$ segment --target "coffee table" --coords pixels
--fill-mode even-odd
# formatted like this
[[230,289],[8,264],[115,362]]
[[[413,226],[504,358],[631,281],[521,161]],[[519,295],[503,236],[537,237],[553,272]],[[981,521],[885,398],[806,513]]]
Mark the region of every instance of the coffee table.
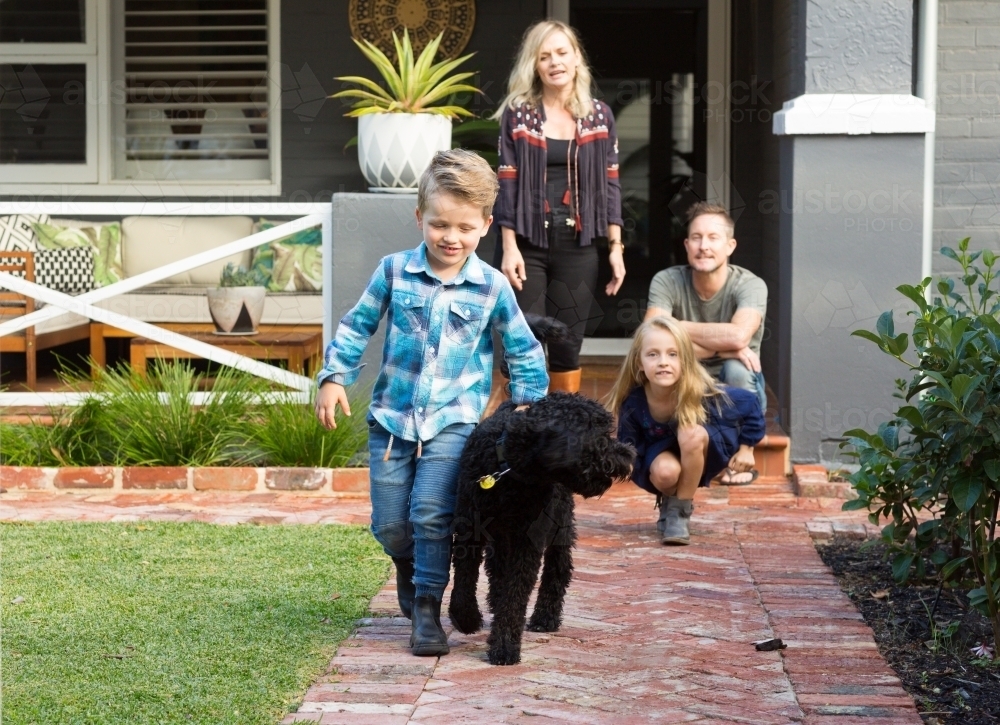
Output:
[[[209,332],[189,332],[187,337],[257,360],[286,360],[289,371],[305,375],[305,364],[309,364],[309,374],[315,374],[319,367],[322,353],[322,334],[318,332],[261,332],[255,335],[219,335]],[[197,358],[198,356],[146,338],[136,337],[131,340],[130,359],[132,368],[141,374],[145,374],[148,359]]]

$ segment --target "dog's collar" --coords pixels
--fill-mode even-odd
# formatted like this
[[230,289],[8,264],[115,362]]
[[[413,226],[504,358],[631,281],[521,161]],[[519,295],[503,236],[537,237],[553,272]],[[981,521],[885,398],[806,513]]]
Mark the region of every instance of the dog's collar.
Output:
[[496,442],[495,449],[499,465],[499,469],[493,473],[481,477],[478,482],[481,489],[489,489],[493,487],[501,477],[510,471],[510,467],[506,459],[505,452],[505,445],[507,432],[505,428]]

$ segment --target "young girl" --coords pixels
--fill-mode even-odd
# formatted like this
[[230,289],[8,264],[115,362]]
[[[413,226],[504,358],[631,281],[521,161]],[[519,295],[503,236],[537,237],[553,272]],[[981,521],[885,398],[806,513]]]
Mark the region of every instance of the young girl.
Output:
[[765,423],[756,396],[749,391],[719,385],[698,362],[689,335],[674,319],[655,317],[644,322],[637,330],[625,361],[609,397],[609,408],[618,418],[618,439],[633,445],[637,453],[631,477],[638,486],[657,495],[659,513],[658,528],[663,544],[685,545],[689,543],[688,519],[692,516],[694,492],[726,468],[734,472],[750,471],[754,466],[753,446],[764,437]]

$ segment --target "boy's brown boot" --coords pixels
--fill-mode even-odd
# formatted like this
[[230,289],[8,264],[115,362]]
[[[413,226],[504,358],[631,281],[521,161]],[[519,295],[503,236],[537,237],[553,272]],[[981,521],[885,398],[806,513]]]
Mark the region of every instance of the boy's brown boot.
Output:
[[689,525],[689,520],[693,510],[693,500],[680,500],[675,496],[665,497],[661,505],[661,515],[658,524],[662,543],[666,545],[686,545],[690,544]]

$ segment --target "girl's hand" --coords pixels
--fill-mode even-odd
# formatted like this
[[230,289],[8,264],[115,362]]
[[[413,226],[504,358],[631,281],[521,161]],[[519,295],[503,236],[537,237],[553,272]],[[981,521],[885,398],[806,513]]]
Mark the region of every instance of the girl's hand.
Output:
[[336,428],[335,417],[336,410],[338,403],[347,417],[351,415],[349,404],[344,386],[336,383],[328,382],[322,384],[317,395],[315,406],[315,411],[318,421],[328,430]]
[[741,445],[738,451],[730,460],[728,464],[728,468],[733,471],[739,473],[745,473],[753,470],[755,462],[752,446]]
[[526,277],[525,265],[522,254],[516,247],[509,248],[505,245],[502,258],[501,271],[510,282],[514,289],[521,291]]
[[620,288],[623,282],[625,274],[625,268],[623,258],[623,247],[621,243],[611,244],[611,250],[609,254],[609,261],[612,272],[612,279],[606,286],[605,291],[608,296],[614,296]]

